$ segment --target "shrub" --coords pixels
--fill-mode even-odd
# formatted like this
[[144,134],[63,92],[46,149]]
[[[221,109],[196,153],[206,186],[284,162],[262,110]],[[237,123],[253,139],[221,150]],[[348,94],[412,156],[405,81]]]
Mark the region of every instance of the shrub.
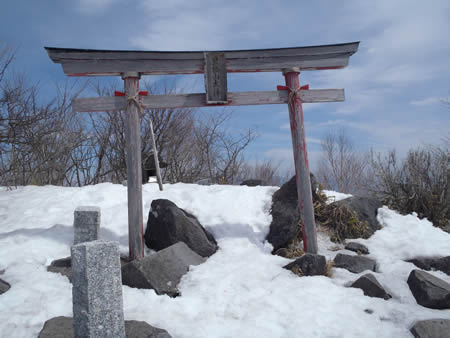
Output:
[[425,147],[409,151],[406,157],[403,161],[398,160],[395,150],[390,151],[384,158],[379,154],[372,154],[371,159],[373,178],[371,189],[376,195],[382,199],[383,203],[400,212],[406,214],[416,212],[420,218],[428,218],[435,226],[444,227],[448,224],[450,216],[449,211],[450,200],[449,195],[449,176],[450,172],[449,139],[445,139],[442,145]]

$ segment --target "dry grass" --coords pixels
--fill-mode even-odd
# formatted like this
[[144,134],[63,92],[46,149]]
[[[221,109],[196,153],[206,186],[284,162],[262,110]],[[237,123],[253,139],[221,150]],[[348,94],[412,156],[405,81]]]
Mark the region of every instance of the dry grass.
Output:
[[326,276],[330,278],[333,276],[333,270],[332,270],[335,265],[334,260],[329,260],[328,262],[327,260],[326,267]]
[[327,197],[321,190],[317,194],[317,198],[314,202],[314,210],[316,223],[321,226],[327,229],[332,241],[342,243],[345,238],[360,238],[358,237],[366,238],[369,234],[369,224],[359,220],[357,214],[344,205],[331,204],[327,204]]
[[300,277],[303,277],[304,275],[303,271],[302,270],[298,265],[294,265],[291,270],[293,273]]

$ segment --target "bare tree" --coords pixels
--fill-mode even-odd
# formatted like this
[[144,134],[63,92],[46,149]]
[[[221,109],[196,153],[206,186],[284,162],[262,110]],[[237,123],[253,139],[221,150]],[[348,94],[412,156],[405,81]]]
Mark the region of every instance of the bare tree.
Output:
[[345,193],[353,193],[357,192],[364,187],[364,174],[367,162],[364,155],[360,154],[355,148],[353,143],[343,128],[341,130],[328,133],[322,141],[322,154],[319,163],[319,167],[316,175],[318,180],[325,188]]
[[450,150],[448,138],[444,138],[441,145],[434,145],[410,150],[405,159],[400,160],[394,150],[389,151],[385,156],[372,152],[371,159],[371,190],[387,205],[403,213],[416,212],[419,217],[426,217],[437,226],[446,226],[450,218]]
[[273,186],[279,186],[283,184],[287,180],[284,176],[280,174],[280,170],[281,162],[275,163],[274,164],[273,160],[266,159],[262,161],[257,161],[254,163],[249,163],[247,162],[242,166],[240,174],[240,180],[242,181],[250,179],[257,179],[262,181],[262,185]]
[[250,129],[233,133],[228,132],[225,127],[225,123],[231,118],[232,113],[224,109],[222,112],[206,117],[203,120],[199,121],[195,130],[196,134],[196,141],[199,146],[200,153],[203,158],[206,165],[207,176],[212,182],[222,184],[234,184],[244,163],[243,153],[246,147],[255,139],[256,135],[255,131]]

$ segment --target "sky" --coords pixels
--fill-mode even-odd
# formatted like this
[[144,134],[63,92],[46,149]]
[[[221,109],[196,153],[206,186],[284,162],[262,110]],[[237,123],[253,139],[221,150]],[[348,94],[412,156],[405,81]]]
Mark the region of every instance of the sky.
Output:
[[[43,46],[74,48],[141,50],[219,50],[294,47],[361,41],[358,52],[351,57],[349,67],[339,70],[301,72],[300,77],[301,84],[309,84],[311,89],[345,88],[346,101],[339,103],[303,104],[308,152],[312,170],[315,170],[320,153],[320,140],[328,133],[343,128],[361,152],[371,149],[382,152],[395,147],[402,154],[412,147],[439,143],[443,137],[450,137],[450,108],[442,102],[450,99],[450,45],[448,37],[450,33],[450,4],[449,0],[419,1],[386,0],[372,1],[315,1],[231,0],[189,1],[115,0],[33,1],[4,1],[0,15],[0,43],[5,43],[16,51],[15,69],[23,72],[32,80],[40,83],[43,93],[50,95],[56,84],[66,81],[60,65],[53,64],[44,50]],[[248,159],[261,161],[267,157],[287,167],[293,166],[292,146],[287,105],[265,105],[267,106],[234,107],[230,128],[238,129],[255,128],[259,136],[247,150]],[[281,73],[228,74],[228,91],[276,90],[276,86],[285,83]],[[186,92],[204,92],[203,76],[191,75],[176,78],[176,84]],[[163,78],[152,76],[141,80],[158,83]]]

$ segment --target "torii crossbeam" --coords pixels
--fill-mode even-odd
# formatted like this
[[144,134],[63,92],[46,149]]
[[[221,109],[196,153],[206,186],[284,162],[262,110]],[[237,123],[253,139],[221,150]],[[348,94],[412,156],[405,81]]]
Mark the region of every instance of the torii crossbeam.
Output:
[[[72,104],[73,110],[80,112],[119,111],[125,109],[127,114],[126,138],[128,181],[128,215],[130,260],[144,256],[143,227],[141,149],[139,109],[146,109],[221,106],[276,104],[288,103],[295,164],[299,211],[303,226],[304,252],[317,253],[317,237],[316,233],[303,119],[302,103],[333,102],[344,100],[344,89],[335,89],[309,90],[308,86],[300,87],[298,74],[302,71],[337,69],[347,67],[350,57],[358,50],[359,42],[305,47],[272,49],[193,52],[123,51],[81,49],[45,48],[53,62],[61,64],[65,74],[69,76],[120,76],[124,79],[125,97],[104,97],[75,99]],[[185,74],[201,74],[205,74],[205,93],[139,96],[139,80],[142,75]],[[242,72],[280,72],[285,76],[286,87],[279,86],[277,91],[241,92],[227,92],[227,73],[240,73]]]

